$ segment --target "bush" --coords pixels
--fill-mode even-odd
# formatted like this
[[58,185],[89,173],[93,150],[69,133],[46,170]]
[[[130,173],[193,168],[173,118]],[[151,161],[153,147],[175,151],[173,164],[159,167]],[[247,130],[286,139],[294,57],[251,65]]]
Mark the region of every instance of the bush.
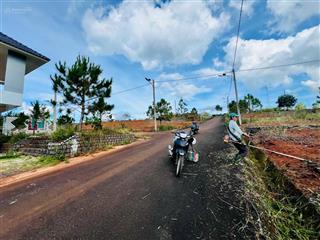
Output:
[[63,127],[59,127],[51,134],[50,139],[56,142],[65,140],[74,135],[75,133],[75,128],[71,125],[67,125]]
[[175,127],[174,126],[166,125],[160,125],[159,127],[159,131],[167,131],[175,129]]
[[10,136],[5,136],[7,135],[0,134],[0,143],[5,143],[9,142],[10,138]]
[[10,137],[9,143],[14,144],[20,141],[29,137],[30,136],[26,133],[22,132],[15,134]]

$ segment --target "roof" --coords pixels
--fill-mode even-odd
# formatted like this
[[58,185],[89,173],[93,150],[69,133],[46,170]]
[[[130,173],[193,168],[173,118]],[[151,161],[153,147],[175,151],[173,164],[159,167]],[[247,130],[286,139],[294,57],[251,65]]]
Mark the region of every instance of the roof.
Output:
[[18,49],[23,51],[40,58],[47,62],[51,60],[50,59],[34,50],[15,40],[9,37],[1,32],[0,33],[0,42],[4,43],[10,46]]

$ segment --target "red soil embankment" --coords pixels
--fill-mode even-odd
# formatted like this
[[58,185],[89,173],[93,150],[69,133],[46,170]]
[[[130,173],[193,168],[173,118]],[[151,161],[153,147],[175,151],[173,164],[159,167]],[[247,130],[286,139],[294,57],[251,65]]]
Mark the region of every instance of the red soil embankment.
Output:
[[263,132],[256,135],[258,144],[263,147],[272,150],[291,155],[309,160],[313,162],[311,165],[304,161],[297,160],[293,158],[286,157],[271,153],[268,153],[270,159],[278,169],[283,171],[290,181],[301,191],[307,196],[320,192],[320,173],[315,169],[314,165],[320,166],[320,128],[292,128],[284,131],[285,133],[272,135],[272,133]]
[[[141,132],[139,131],[146,132],[152,132],[154,129],[154,121],[152,120],[129,120],[127,121],[121,121],[103,122],[102,124],[103,128],[126,128],[134,130],[132,131]],[[162,120],[161,125],[166,126],[171,126],[177,128],[177,129],[186,127],[191,125],[191,121],[163,121]],[[90,130],[93,128],[89,125],[86,125],[82,127],[85,130]],[[159,128],[160,124],[160,121],[157,121],[157,125]]]

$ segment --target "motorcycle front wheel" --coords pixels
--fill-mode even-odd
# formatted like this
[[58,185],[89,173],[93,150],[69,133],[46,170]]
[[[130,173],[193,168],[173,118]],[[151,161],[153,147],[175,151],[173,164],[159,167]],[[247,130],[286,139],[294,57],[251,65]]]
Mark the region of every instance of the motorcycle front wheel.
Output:
[[183,166],[184,156],[179,155],[177,160],[176,172],[176,176],[179,177],[182,171]]

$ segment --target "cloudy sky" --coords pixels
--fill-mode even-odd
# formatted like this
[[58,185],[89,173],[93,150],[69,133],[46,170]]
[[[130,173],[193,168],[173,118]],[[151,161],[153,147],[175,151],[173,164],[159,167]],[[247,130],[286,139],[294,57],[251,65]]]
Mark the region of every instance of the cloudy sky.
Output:
[[[148,106],[152,100],[152,90],[144,78],[152,78],[158,81],[156,88],[156,99],[164,98],[170,101],[173,106],[182,96],[186,101],[189,108],[195,107],[200,110],[213,109],[217,103],[226,108],[227,97],[231,102],[235,96],[229,76],[217,78],[217,74],[228,72],[232,69],[241,0],[211,0],[149,1],[139,0],[109,1],[51,0],[36,1],[20,0],[11,1],[1,0],[1,19],[0,26],[2,32],[50,58],[50,62],[26,76],[24,102],[25,107],[37,99],[44,102],[53,97],[49,75],[55,73],[54,64],[60,60],[71,64],[78,54],[89,56],[91,60],[103,67],[103,78],[113,78],[113,94],[109,102],[115,104],[114,115],[119,118],[124,113],[129,113],[135,118],[144,118]],[[238,48],[235,63],[235,68],[240,98],[249,93],[259,98],[264,107],[274,107],[278,96],[286,92],[296,96],[299,101],[310,107],[315,100],[320,82],[320,62],[314,61],[320,59],[320,0],[291,0],[244,0],[243,10]],[[273,68],[264,68],[302,62],[309,63]],[[143,85],[147,85],[131,91],[123,91]]]

